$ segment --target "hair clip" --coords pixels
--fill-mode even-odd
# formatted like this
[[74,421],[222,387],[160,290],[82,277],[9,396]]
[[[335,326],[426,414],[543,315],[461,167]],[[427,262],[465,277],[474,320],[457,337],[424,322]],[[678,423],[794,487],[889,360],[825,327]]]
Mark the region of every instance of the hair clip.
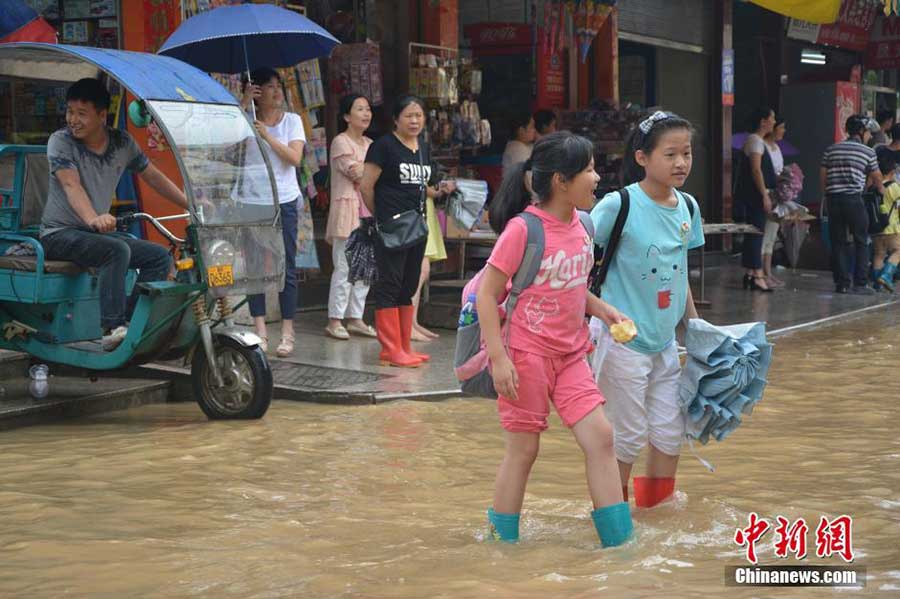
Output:
[[656,123],[672,117],[670,115],[662,111],[656,111],[638,125],[643,134],[648,134]]

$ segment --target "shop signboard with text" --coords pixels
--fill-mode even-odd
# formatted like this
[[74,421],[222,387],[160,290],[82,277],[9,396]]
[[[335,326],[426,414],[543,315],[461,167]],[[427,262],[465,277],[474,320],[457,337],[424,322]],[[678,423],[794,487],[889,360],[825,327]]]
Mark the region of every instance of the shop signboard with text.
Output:
[[533,44],[533,31],[530,26],[516,23],[478,23],[464,27],[464,36],[469,40],[474,53],[479,55],[504,54],[516,54],[527,52]]
[[791,19],[787,34],[789,38],[815,43],[834,46],[861,52],[866,50],[869,39],[878,11],[877,5],[868,0],[844,0],[837,21],[831,24],[819,25],[796,19]]
[[900,17],[894,16],[889,17],[879,16],[876,20],[866,52],[866,66],[873,69],[895,69],[900,68]]
[[558,48],[552,53],[544,36],[538,29],[537,66],[537,91],[536,104],[538,108],[547,109],[564,106],[566,99],[566,64],[564,50]]

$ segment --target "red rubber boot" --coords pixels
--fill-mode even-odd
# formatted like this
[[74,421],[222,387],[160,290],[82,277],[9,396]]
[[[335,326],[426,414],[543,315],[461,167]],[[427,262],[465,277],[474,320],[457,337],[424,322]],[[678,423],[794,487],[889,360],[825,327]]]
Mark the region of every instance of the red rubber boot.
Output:
[[675,478],[662,478],[636,477],[633,479],[635,506],[645,508],[654,507],[672,495],[675,487]]
[[382,346],[379,358],[382,366],[389,366],[412,368],[420,366],[422,361],[415,357],[404,352],[400,339],[400,322],[397,308],[384,308],[375,311],[377,337]]
[[424,362],[430,361],[430,355],[418,352],[413,349],[411,345],[411,334],[413,325],[414,313],[415,307],[411,306],[402,306],[398,307],[400,326],[401,346],[404,352]]

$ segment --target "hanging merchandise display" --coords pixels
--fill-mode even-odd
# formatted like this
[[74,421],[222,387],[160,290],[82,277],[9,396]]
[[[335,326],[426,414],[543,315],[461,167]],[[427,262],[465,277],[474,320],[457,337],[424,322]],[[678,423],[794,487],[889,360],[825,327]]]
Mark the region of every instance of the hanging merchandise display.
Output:
[[621,108],[606,101],[596,100],[587,109],[561,113],[561,128],[586,137],[593,142],[595,150],[595,169],[601,179],[596,192],[598,197],[621,186],[619,175],[625,150],[625,139],[629,131],[645,116],[645,112],[630,105]]
[[458,50],[451,48],[421,44],[410,44],[409,58],[410,70],[410,92],[428,101],[435,103],[440,106],[445,107],[458,103]]
[[380,48],[378,44],[371,42],[352,44],[343,44],[335,47],[329,60],[329,76],[331,91],[338,97],[351,93],[358,93],[369,99],[372,105],[377,106],[384,102],[382,79]]
[[320,67],[317,58],[298,64],[296,68],[299,78],[300,87],[302,92],[303,102],[306,108],[309,109],[325,106],[325,97]]
[[489,144],[491,139],[490,123],[481,117],[477,99],[482,89],[482,72],[467,58],[460,60],[458,50],[452,48],[412,43],[409,48],[410,80],[410,92],[423,98],[428,106],[429,139],[435,155],[454,161],[458,159],[457,151],[461,149],[474,150]]
[[[22,4],[28,5],[56,31],[58,41],[65,44],[82,45],[115,49],[119,48],[119,37],[118,2],[114,0],[22,0]],[[30,39],[22,38],[16,41],[40,41],[53,43],[51,39],[35,38]],[[148,2],[174,2],[177,6],[177,0],[144,0]]]
[[[577,42],[580,60],[585,63],[594,40],[616,5],[617,0],[556,0],[546,2],[543,6],[543,14],[541,38],[542,46],[548,54],[555,55],[573,42]],[[571,19],[572,27],[568,27]]]
[[585,63],[594,39],[613,10],[616,0],[580,0],[574,15],[575,36],[578,42],[580,60]]

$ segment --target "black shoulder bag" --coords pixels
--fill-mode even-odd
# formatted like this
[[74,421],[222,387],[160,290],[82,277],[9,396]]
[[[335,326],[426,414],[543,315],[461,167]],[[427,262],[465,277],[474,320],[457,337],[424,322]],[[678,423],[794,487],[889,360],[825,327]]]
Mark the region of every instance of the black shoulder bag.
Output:
[[424,166],[422,158],[422,148],[419,144],[418,156],[421,169],[422,180],[420,184],[419,205],[418,209],[412,209],[392,216],[387,222],[381,223],[376,222],[376,229],[384,247],[390,250],[404,250],[419,244],[426,240],[428,235],[428,230],[425,218],[425,212],[427,188],[427,183],[424,179]]

